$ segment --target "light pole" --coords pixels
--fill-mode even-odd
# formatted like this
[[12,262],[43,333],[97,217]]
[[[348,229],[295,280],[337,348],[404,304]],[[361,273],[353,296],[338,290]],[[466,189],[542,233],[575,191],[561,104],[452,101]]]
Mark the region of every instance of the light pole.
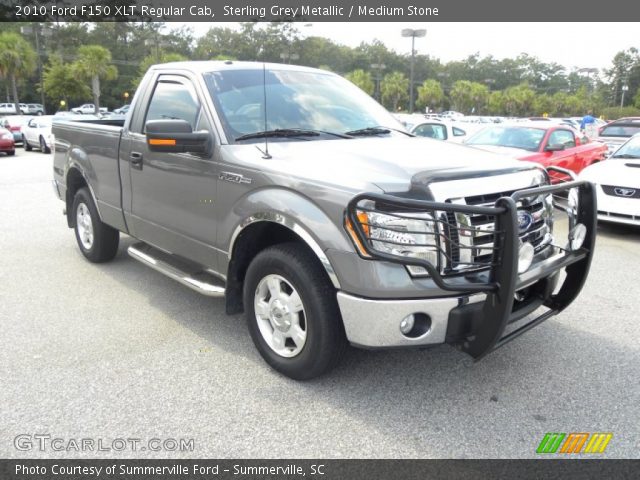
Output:
[[624,100],[625,94],[629,89],[629,86],[625,84],[625,85],[622,86],[622,93],[620,107],[622,109],[624,104]]
[[383,70],[386,69],[386,65],[381,63],[375,63],[370,65],[371,69],[375,71],[375,85],[374,98],[380,102],[380,89],[381,75]]
[[412,39],[411,57],[410,78],[410,96],[409,113],[413,113],[414,109],[414,74],[415,52],[415,38],[421,38],[426,36],[426,29],[403,29],[401,32],[402,37],[411,37]]
[[35,34],[35,43],[37,59],[37,66],[40,85],[41,103],[44,111],[46,110],[45,103],[45,95],[43,85],[43,70],[40,46],[40,36],[49,37],[53,34],[50,28],[36,23],[33,26],[27,25],[20,28],[20,32],[25,35]]

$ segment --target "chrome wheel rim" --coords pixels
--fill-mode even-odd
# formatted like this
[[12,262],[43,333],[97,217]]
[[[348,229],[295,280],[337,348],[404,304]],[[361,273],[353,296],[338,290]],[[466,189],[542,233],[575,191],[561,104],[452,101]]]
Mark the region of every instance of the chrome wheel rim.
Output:
[[260,333],[267,344],[274,352],[283,357],[290,358],[299,354],[305,346],[307,337],[307,324],[304,306],[299,294],[290,282],[280,275],[271,274],[264,277],[257,286],[254,299],[254,310]]
[[76,226],[79,238],[82,245],[86,250],[90,250],[92,248],[94,237],[92,221],[89,209],[84,203],[80,203],[77,208],[76,221]]

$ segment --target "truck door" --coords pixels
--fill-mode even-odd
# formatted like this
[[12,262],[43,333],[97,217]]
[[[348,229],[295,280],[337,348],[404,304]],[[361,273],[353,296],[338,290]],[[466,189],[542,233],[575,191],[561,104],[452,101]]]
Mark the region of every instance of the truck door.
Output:
[[133,122],[129,133],[128,152],[123,153],[128,156],[131,187],[131,213],[129,226],[133,236],[161,249],[190,259],[215,270],[217,265],[214,244],[216,237],[216,226],[213,203],[216,193],[217,166],[212,153],[208,158],[199,154],[152,152],[147,145],[144,126],[148,120],[169,119],[182,119],[188,121],[194,131],[211,131],[213,146],[217,144],[210,120],[194,82],[187,76],[162,74],[149,84],[153,91],[147,101],[141,103],[143,109],[138,112],[141,118]]
[[[574,134],[570,130],[562,129],[556,129],[549,134],[547,142],[545,146],[545,152],[548,156],[544,166],[555,166],[575,171],[577,166],[576,161],[576,142]],[[546,151],[546,147],[551,145],[563,145],[565,150],[555,151]],[[555,173],[550,176],[553,178],[564,178],[559,174]]]

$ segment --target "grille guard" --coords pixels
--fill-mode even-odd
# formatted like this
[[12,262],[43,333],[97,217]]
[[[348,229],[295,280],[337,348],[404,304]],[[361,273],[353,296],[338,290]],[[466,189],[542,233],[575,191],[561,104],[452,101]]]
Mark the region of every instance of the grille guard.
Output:
[[[518,190],[509,197],[500,197],[493,207],[480,207],[402,198],[383,194],[363,193],[354,197],[348,204],[346,216],[367,256],[362,258],[388,261],[393,263],[423,267],[437,286],[443,290],[465,294],[483,292],[488,295],[482,305],[479,329],[459,343],[460,348],[477,360],[566,308],[578,296],[586,281],[594,251],[597,222],[596,192],[593,183],[575,180],[564,183]],[[357,216],[363,201],[377,202],[387,208],[396,208],[401,212],[409,210],[413,212],[448,212],[470,214],[490,215],[495,217],[495,237],[493,262],[483,274],[443,276],[436,265],[419,258],[391,254],[374,249]],[[523,198],[546,194],[568,193],[569,189],[578,189],[578,208],[573,220],[586,226],[586,236],[581,248],[575,251],[566,251],[536,264],[528,271],[521,274],[517,273],[519,241],[517,217],[517,202]],[[555,295],[549,292],[542,297],[514,311],[514,296],[516,291],[539,280],[553,275],[566,268],[566,278]],[[508,324],[525,317],[543,305],[549,310],[515,330],[505,334]]]

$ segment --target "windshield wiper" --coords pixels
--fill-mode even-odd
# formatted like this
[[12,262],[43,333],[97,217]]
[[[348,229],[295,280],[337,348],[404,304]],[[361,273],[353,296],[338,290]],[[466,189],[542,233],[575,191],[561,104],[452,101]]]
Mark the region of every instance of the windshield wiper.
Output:
[[374,126],[345,132],[345,135],[354,136],[372,136],[386,134],[390,133],[391,131],[395,131],[404,134],[408,136],[413,137],[414,135],[402,130],[391,127],[381,126]]
[[613,155],[612,158],[635,159],[640,159],[640,156],[632,154],[616,154],[618,155]]
[[295,137],[318,136],[322,134],[330,135],[346,139],[351,137],[345,134],[320,130],[303,129],[293,128],[285,128],[283,129],[278,129],[268,130],[246,134],[236,138],[235,141],[240,141],[249,139],[271,137]]

